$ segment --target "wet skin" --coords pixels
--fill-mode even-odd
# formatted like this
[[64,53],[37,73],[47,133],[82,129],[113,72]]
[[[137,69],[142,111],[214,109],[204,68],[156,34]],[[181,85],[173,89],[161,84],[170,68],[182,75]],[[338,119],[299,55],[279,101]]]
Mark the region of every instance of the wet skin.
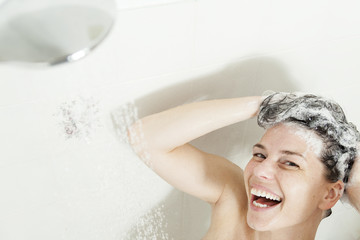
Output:
[[[302,136],[298,134],[298,129],[291,126],[281,124],[267,130],[263,137],[253,148],[253,156],[245,168],[243,182],[246,191],[242,197],[235,189],[226,193],[226,197],[213,207],[213,223],[207,236],[214,236],[219,233],[234,231],[233,237],[227,239],[296,239],[314,239],[316,231],[325,210],[331,207],[324,199],[329,194],[328,190],[331,185],[324,176],[324,167],[314,150]],[[222,217],[228,205],[239,206],[240,210],[233,214],[227,215],[226,219]],[[230,228],[223,232],[218,223],[227,223]],[[261,195],[261,193],[269,198],[281,201],[276,201],[261,199],[254,195]],[[240,207],[245,200],[244,208]],[[209,237],[204,239],[218,239]],[[238,225],[233,224],[236,220]]]
[[[318,217],[322,212],[323,197],[327,194],[327,188],[328,182],[323,175],[324,167],[315,152],[302,136],[298,134],[296,127],[280,124],[268,130],[258,144],[253,147],[253,157],[247,165],[244,172],[245,183],[248,199],[248,206],[247,219],[248,225],[254,229],[261,231],[265,231],[276,230],[292,226],[299,227],[318,219]],[[275,206],[262,208],[255,206],[252,201],[254,197],[251,193],[252,188],[263,190],[281,198],[281,202]]]

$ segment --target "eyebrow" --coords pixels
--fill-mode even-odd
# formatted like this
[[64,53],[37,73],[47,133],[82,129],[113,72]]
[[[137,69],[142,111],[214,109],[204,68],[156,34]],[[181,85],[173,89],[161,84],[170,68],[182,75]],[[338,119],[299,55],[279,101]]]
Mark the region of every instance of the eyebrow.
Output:
[[[281,154],[290,155],[295,155],[300,157],[304,159],[305,161],[306,159],[302,154],[295,152],[287,150],[283,150],[279,152],[283,153]],[[258,147],[258,148],[266,150],[266,147],[263,145],[259,143],[256,144],[252,147]]]

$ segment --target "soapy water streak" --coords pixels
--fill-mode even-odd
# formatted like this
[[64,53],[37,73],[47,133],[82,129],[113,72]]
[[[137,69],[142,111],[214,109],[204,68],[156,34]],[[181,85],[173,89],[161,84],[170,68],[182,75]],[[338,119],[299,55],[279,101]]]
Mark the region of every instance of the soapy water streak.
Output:
[[[131,146],[133,150],[147,166],[151,168],[150,156],[146,151],[146,144],[142,130],[141,122],[138,118],[138,109],[132,101],[128,103],[124,104],[110,114],[111,116],[116,133],[122,142]],[[139,218],[129,231],[120,239],[127,240],[168,240],[172,239],[164,229],[166,229],[168,224],[166,220],[164,209],[164,205],[152,209]]]
[[141,121],[138,118],[138,110],[133,102],[129,102],[124,104],[114,111],[113,111],[111,115],[113,122],[114,128],[118,136],[123,143],[130,145],[133,150],[148,167],[152,168],[150,159],[150,155],[148,151],[145,150],[147,145],[143,134]]
[[168,223],[166,222],[164,210],[164,205],[162,205],[149,211],[138,219],[135,225],[133,225],[130,231],[125,236],[120,239],[125,240],[172,240],[173,238],[169,236],[169,234],[165,232],[166,227],[167,229]]
[[[92,98],[78,97],[60,104],[58,112],[54,115],[60,119],[59,124],[66,139],[76,138],[88,140],[96,128],[101,126],[99,114],[99,102]],[[141,129],[141,121],[138,121],[138,113],[137,108],[132,101],[122,106],[112,113],[112,118],[116,133],[123,143],[131,145],[135,153],[139,155],[146,165],[151,167],[149,155],[144,150],[146,145],[144,139]],[[128,240],[170,240],[169,234],[165,232],[167,225],[164,209],[164,205],[152,209],[141,216],[127,233],[123,233],[121,239]],[[134,124],[136,124],[136,128],[129,128]],[[135,130],[128,130],[130,129],[137,129]]]
[[55,115],[61,120],[59,124],[66,139],[75,138],[89,140],[92,134],[96,128],[101,127],[100,119],[99,115],[99,102],[92,98],[77,97],[73,100],[61,103],[58,111]]

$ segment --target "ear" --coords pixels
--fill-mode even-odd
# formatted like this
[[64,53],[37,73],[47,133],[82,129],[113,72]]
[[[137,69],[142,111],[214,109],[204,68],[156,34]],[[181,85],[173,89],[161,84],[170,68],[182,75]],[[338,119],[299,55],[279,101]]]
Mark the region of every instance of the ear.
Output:
[[338,182],[333,183],[329,183],[329,184],[323,198],[322,198],[320,203],[319,208],[323,210],[327,210],[331,208],[335,205],[342,195],[344,191],[344,183],[340,180],[336,181]]

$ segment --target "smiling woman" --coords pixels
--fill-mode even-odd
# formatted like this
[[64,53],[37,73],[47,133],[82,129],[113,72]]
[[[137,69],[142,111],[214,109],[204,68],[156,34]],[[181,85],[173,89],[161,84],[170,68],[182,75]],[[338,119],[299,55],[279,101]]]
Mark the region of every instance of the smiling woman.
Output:
[[[207,202],[212,205],[212,215],[210,227],[204,239],[278,239],[314,239],[321,220],[329,214],[332,208],[343,194],[349,179],[353,186],[359,186],[359,168],[352,169],[358,150],[359,134],[354,125],[348,123],[340,107],[332,101],[312,95],[275,93],[265,99],[261,97],[249,97],[206,101],[188,104],[145,117],[129,127],[129,137],[142,136],[142,142],[129,139],[139,156],[146,156],[145,160],[155,172],[175,187]],[[260,126],[266,127],[267,131],[258,143],[254,145],[252,158],[246,166],[244,171],[239,167],[225,158],[204,152],[192,146],[188,142],[212,131],[257,116]],[[349,196],[360,196],[358,188],[351,187],[348,192]],[[359,197],[350,197],[351,202],[355,207],[359,205]]]
[[247,165],[244,172],[245,182],[250,183],[245,186],[252,189],[265,188],[269,191],[272,191],[281,198],[281,203],[262,206],[260,210],[256,203],[257,199],[253,194],[249,195],[249,209],[247,213],[247,219],[249,226],[261,232],[268,231],[281,231],[281,229],[290,228],[295,232],[309,232],[314,233],[314,226],[318,225],[323,217],[325,211],[333,206],[340,197],[343,186],[340,182],[333,185],[323,175],[324,167],[318,157],[302,137],[296,134],[296,126],[287,124],[279,124],[269,129],[260,141],[260,144],[256,144],[254,148],[254,156]]

